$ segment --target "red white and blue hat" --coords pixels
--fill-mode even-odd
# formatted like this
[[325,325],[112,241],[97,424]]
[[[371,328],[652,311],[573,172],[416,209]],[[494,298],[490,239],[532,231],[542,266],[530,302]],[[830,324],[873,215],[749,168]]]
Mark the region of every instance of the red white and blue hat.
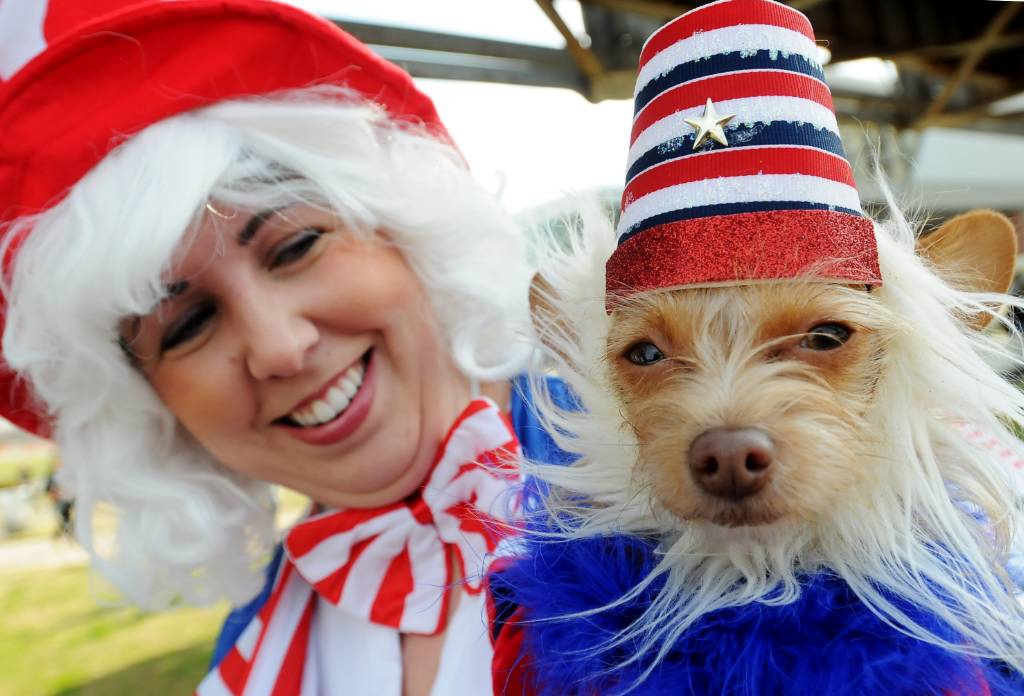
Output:
[[692,10],[654,32],[642,49],[635,93],[635,110],[618,231],[618,246],[605,268],[609,301],[645,291],[693,286],[717,286],[807,276],[839,282],[872,285],[881,284],[873,226],[862,212],[853,173],[841,143],[831,95],[818,60],[813,30],[805,15],[773,0],[719,0]]

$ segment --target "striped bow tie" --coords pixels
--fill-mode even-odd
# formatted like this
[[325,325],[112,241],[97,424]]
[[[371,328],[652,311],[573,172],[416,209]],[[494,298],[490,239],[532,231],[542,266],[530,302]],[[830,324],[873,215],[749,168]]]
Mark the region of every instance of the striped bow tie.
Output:
[[[435,634],[444,630],[453,586],[474,595],[483,589],[483,574],[519,511],[519,502],[512,492],[519,475],[515,463],[520,448],[510,422],[489,399],[475,399],[457,419],[440,448],[431,473],[419,491],[408,499],[378,509],[327,511],[306,519],[291,530],[284,541],[285,557],[266,603],[219,665],[200,685],[197,694],[286,693],[299,693],[306,662],[313,613],[319,598],[356,617],[405,632]],[[462,579],[454,577],[451,558],[456,560]]]
[[432,634],[442,631],[446,620],[448,588],[453,584],[451,556],[455,557],[461,571],[463,589],[472,594],[480,592],[482,577],[481,562],[490,557],[503,534],[502,522],[508,522],[511,509],[510,483],[517,475],[514,458],[518,448],[512,428],[493,403],[482,399],[474,400],[456,422],[439,451],[430,476],[420,490],[408,499],[377,509],[332,511],[313,516],[294,527],[283,544],[289,561],[322,598],[357,617],[406,632]]

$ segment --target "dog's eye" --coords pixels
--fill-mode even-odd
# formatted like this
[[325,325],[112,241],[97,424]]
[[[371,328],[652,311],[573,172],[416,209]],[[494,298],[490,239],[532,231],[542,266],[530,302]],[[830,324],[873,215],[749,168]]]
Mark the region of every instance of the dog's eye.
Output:
[[657,346],[649,342],[641,342],[635,344],[626,351],[625,356],[629,361],[637,365],[644,366],[650,365],[663,359],[665,356]]
[[813,327],[800,343],[800,347],[818,351],[824,351],[836,349],[845,343],[850,337],[852,331],[839,323],[824,323]]

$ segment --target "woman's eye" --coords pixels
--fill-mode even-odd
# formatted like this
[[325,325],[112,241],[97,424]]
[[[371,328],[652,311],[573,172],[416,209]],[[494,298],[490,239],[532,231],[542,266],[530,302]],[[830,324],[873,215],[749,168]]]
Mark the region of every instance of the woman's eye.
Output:
[[184,316],[169,327],[162,338],[160,346],[161,351],[167,351],[189,341],[199,335],[213,317],[216,311],[214,306],[210,304],[203,304],[187,312]]
[[300,232],[274,252],[270,260],[269,267],[273,269],[291,264],[305,257],[324,233],[324,230],[317,228],[308,228]]
[[629,361],[637,365],[644,366],[650,365],[664,359],[664,355],[658,347],[652,343],[648,342],[642,342],[635,344],[626,351],[625,356]]
[[838,323],[829,322],[814,326],[801,341],[800,347],[818,351],[826,351],[838,348],[848,341],[852,333],[850,329]]

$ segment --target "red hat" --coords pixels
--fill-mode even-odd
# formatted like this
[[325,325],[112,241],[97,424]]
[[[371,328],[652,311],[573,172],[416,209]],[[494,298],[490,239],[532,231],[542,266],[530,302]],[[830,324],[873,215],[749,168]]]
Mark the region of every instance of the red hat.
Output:
[[881,283],[873,225],[862,213],[853,174],[840,140],[831,95],[818,60],[813,30],[805,15],[773,0],[719,0],[692,10],[662,27],[649,38],[641,53],[625,191],[622,197],[618,247],[606,265],[606,279],[610,308],[616,299],[649,290],[734,284],[811,275],[826,280],[873,285]]
[[[224,100],[316,85],[344,85],[384,108],[393,118],[421,124],[441,138],[449,139],[430,99],[416,88],[410,76],[328,21],[289,6],[264,0],[49,0],[50,21],[39,12],[41,25],[26,32],[39,38],[41,51],[0,85],[0,224],[48,209],[122,141],[150,125],[174,115]],[[38,434],[47,430],[25,384],[7,369],[0,373],[0,415]],[[3,0],[2,7],[40,5],[39,0]],[[0,50],[0,80],[4,67],[18,62]],[[0,45],[8,45],[0,27]]]

